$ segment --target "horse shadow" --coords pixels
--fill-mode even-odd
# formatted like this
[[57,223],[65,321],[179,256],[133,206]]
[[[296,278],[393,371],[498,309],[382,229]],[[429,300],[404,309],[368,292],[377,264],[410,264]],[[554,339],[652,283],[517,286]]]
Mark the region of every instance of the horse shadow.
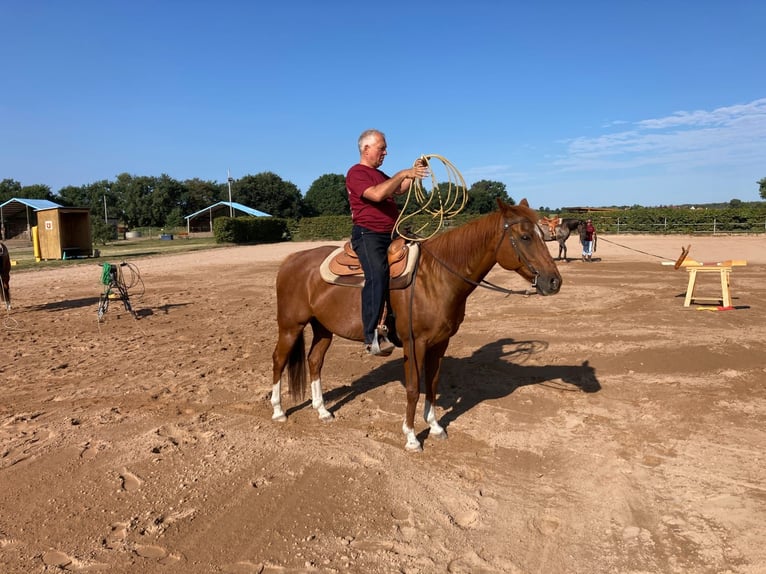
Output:
[[[574,365],[524,365],[531,357],[546,350],[548,342],[504,338],[487,344],[473,352],[471,356],[460,358],[445,356],[442,363],[439,390],[435,404],[444,411],[439,423],[446,428],[453,421],[484,401],[506,397],[519,388],[531,385],[551,386],[559,390],[580,391],[589,393],[598,392],[601,388],[595,369],[587,361]],[[403,359],[387,362],[351,383],[325,392],[325,398],[331,405],[327,408],[333,413],[363,394],[397,379],[403,387]],[[293,407],[299,409],[310,402]]]
[[443,360],[439,393],[435,402],[444,412],[440,422],[445,428],[462,415],[485,401],[507,397],[521,387],[533,385],[542,385],[565,391],[593,393],[600,391],[601,386],[596,375],[596,371],[587,360],[575,365],[529,365],[523,364],[533,356],[547,350],[548,342],[505,338],[488,344],[478,349],[469,357],[459,359],[447,357]]
[[36,305],[29,306],[30,310],[37,311],[45,310],[50,311],[58,311],[86,307],[94,305],[98,305],[100,299],[97,295],[96,297],[86,297],[77,299],[73,299],[53,301]]

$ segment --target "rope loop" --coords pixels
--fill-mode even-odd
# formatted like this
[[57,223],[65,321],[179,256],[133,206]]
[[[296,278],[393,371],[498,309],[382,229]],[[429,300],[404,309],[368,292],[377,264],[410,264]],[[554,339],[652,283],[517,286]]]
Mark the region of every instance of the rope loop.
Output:
[[[416,179],[411,182],[404,205],[397,220],[394,230],[400,236],[412,241],[424,241],[437,234],[441,229],[445,221],[459,214],[464,208],[468,200],[467,186],[463,177],[454,165],[441,155],[431,154],[421,156],[415,163],[420,160],[424,161],[429,170],[431,183],[430,191],[425,189],[422,180]],[[447,183],[439,183],[432,167],[432,159],[442,163],[447,172]],[[414,231],[404,225],[415,218],[426,214],[430,218]],[[435,227],[431,233],[424,236],[424,230]]]

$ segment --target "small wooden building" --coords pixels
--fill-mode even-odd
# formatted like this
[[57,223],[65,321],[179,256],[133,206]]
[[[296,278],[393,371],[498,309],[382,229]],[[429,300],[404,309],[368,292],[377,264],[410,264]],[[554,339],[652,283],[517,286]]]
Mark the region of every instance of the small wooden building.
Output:
[[32,240],[31,232],[32,228],[37,225],[37,211],[44,209],[58,208],[63,206],[51,201],[42,199],[12,198],[0,204],[0,239],[4,240],[15,239],[23,239]]
[[48,209],[41,209],[36,212],[37,218],[37,231],[41,260],[88,257],[92,255],[92,242],[90,212],[88,208],[59,207]]

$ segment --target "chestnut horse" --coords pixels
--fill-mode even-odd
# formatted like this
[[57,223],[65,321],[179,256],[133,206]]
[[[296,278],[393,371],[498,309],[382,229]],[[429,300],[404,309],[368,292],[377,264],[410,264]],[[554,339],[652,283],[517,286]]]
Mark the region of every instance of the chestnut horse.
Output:
[[0,289],[2,297],[2,301],[5,305],[7,310],[11,310],[11,304],[9,282],[10,278],[11,262],[9,253],[7,247],[2,243],[0,243]]
[[[508,292],[483,280],[495,264],[522,275],[541,295],[557,294],[563,280],[543,240],[536,215],[524,199],[519,206],[510,206],[498,200],[498,210],[464,225],[420,242],[420,260],[413,279],[407,288],[390,290],[390,302],[395,321],[395,329],[403,348],[407,404],[403,428],[407,450],[423,450],[414,430],[414,421],[421,384],[425,391],[424,419],[430,427],[430,437],[446,438],[446,430],[438,424],[434,407],[441,363],[451,338],[457,331],[464,318],[467,298],[478,285]],[[278,337],[273,354],[272,421],[286,421],[286,415],[281,406],[282,374],[286,367],[289,387],[293,399],[300,400],[305,393],[306,383],[304,329],[310,323],[314,335],[307,356],[313,408],[317,411],[321,420],[331,420],[334,416],[325,408],[321,384],[321,371],[326,353],[334,335],[363,342],[360,289],[329,284],[320,277],[320,264],[337,247],[325,246],[297,252],[288,256],[281,265],[276,281]]]

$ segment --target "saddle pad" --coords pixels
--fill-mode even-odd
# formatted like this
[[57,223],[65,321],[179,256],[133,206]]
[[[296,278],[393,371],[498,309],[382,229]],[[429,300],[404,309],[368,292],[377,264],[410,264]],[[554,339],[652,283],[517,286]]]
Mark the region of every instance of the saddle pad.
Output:
[[[410,243],[401,248],[402,254],[398,261],[391,265],[391,272],[392,278],[389,285],[390,289],[402,289],[407,287],[411,281],[413,271],[419,257],[419,243]],[[347,254],[342,246],[336,249],[325,258],[320,265],[320,276],[328,283],[345,286],[357,287],[361,288],[364,284],[364,278],[362,274],[351,272],[345,266],[341,273],[334,272],[336,266],[332,265],[337,255],[343,259]],[[405,267],[397,274],[396,266]],[[410,256],[403,257],[408,251]]]

